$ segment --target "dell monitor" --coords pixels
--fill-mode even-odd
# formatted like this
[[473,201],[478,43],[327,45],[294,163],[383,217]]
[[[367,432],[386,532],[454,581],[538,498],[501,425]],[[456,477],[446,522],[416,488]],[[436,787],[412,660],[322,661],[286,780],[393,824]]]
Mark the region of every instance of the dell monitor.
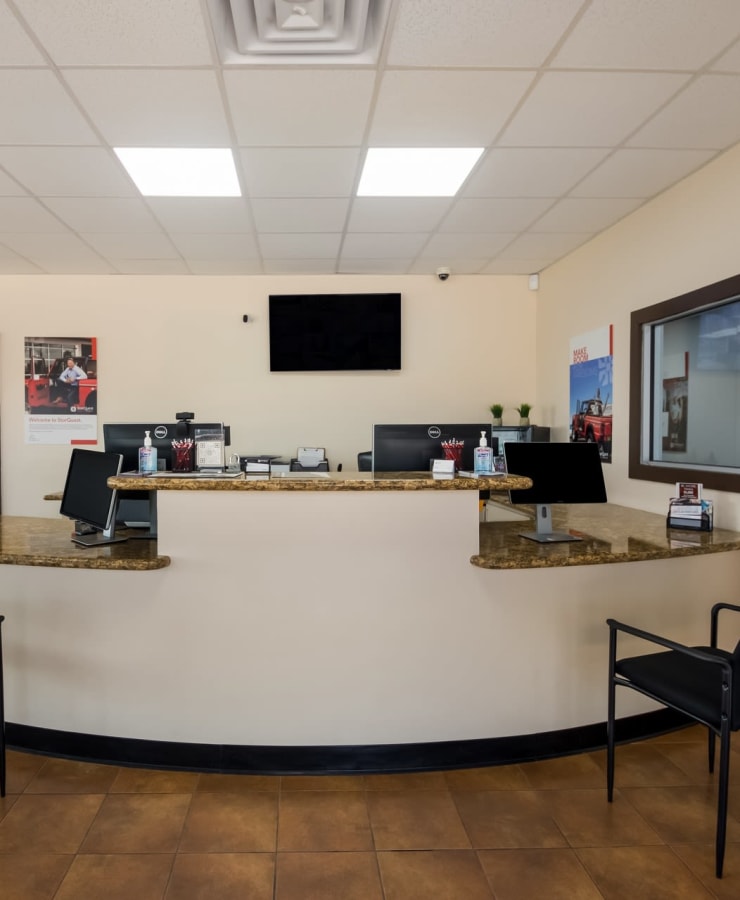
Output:
[[542,543],[576,541],[582,539],[569,533],[552,531],[551,505],[559,504],[603,503],[607,501],[606,491],[598,445],[594,443],[558,442],[505,442],[503,446],[507,472],[530,478],[534,485],[528,489],[513,490],[509,492],[511,504],[534,504],[536,513],[536,531],[521,533],[522,537]]
[[374,472],[395,471],[430,471],[432,460],[445,458],[441,442],[454,440],[463,441],[462,454],[459,469],[474,470],[474,449],[479,446],[482,431],[485,435],[488,446],[492,447],[493,455],[497,455],[497,440],[492,440],[491,428],[489,424],[377,424],[373,426],[372,468]]
[[74,447],[71,456],[60,508],[61,514],[75,521],[75,530],[72,541],[85,547],[94,547],[127,540],[115,535],[115,515],[118,493],[107,484],[109,478],[120,473],[123,459],[120,454],[95,451]]

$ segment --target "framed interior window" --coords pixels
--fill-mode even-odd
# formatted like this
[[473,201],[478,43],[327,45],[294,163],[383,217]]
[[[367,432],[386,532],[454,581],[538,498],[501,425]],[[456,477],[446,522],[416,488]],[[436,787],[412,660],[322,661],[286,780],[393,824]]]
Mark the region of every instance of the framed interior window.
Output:
[[637,479],[669,483],[682,481],[703,483],[707,488],[740,492],[740,276],[735,276],[631,313],[629,459],[629,477]]

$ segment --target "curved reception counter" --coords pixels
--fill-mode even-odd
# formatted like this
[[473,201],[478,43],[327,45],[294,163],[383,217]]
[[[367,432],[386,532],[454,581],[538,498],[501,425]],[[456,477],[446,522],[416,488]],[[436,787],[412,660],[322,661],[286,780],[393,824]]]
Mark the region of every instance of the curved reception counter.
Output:
[[[718,600],[734,599],[740,575],[740,534],[716,530],[710,534],[667,533],[662,517],[613,506],[569,508],[555,525],[583,532],[579,544],[540,546],[518,537],[528,522],[479,522],[479,490],[504,491],[529,484],[514,476],[476,480],[355,473],[318,478],[248,476],[233,480],[121,476],[111,481],[114,487],[157,490],[159,542],[138,541],[85,551],[68,542],[70,522],[3,518],[1,553],[5,623],[8,744],[52,753],[143,765],[262,772],[379,771],[472,765],[528,759],[603,745],[606,708],[607,617],[612,616],[690,643],[706,641],[709,607]],[[627,734],[647,733],[670,724],[638,697],[619,699]],[[516,517],[502,506],[502,520]]]

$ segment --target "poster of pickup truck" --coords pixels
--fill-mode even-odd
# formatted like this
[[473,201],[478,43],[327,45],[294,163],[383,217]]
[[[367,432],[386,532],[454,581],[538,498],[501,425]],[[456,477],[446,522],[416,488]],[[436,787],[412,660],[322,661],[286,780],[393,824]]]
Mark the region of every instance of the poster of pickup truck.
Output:
[[570,442],[584,441],[597,444],[602,462],[611,462],[612,446],[612,408],[611,401],[612,379],[612,325],[604,329],[575,337],[571,341],[570,390]]

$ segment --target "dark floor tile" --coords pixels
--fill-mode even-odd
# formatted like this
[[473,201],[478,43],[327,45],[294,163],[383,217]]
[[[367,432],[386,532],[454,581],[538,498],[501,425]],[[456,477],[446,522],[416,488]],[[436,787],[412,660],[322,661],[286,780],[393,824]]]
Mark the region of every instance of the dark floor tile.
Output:
[[119,853],[172,853],[176,851],[191,799],[190,794],[111,794],[106,797],[82,845],[81,852],[110,854]]
[[9,750],[6,754],[6,789],[8,793],[22,793],[27,786],[46,762],[46,757]]
[[281,781],[281,791],[362,791],[364,787],[364,780],[362,775],[298,775],[296,776],[282,776]]
[[484,872],[474,851],[456,850],[434,850],[428,851],[394,852],[378,852],[378,861],[386,900],[492,900],[493,896]]
[[615,795],[615,802],[608,803],[606,790],[547,791],[546,800],[554,820],[572,847],[622,846],[664,843],[659,835],[629,803],[622,802],[618,791]]
[[54,900],[134,900],[162,900],[173,863],[173,856],[169,854],[148,853],[144,854],[116,854],[112,855],[82,854],[75,858]]
[[450,790],[459,791],[521,790],[530,787],[522,766],[516,765],[499,766],[471,769],[455,770],[445,772],[445,780]]
[[567,841],[558,827],[553,817],[547,792],[527,791],[501,791],[497,792],[455,792],[454,798],[461,818],[474,847],[478,849],[533,848],[567,847]]
[[215,900],[273,900],[274,864],[273,854],[251,853],[180,853],[176,856],[170,882],[163,900],[204,900],[208,898]]
[[[615,747],[615,776],[620,787],[677,785],[691,784],[692,780],[684,770],[672,763],[669,757],[664,751],[668,748],[688,748],[695,751],[699,749],[699,744],[666,744],[660,745],[639,743]],[[602,787],[606,788],[606,751],[588,754],[602,772]],[[704,754],[706,760],[706,750]]]
[[605,777],[603,771],[588,754],[582,754],[532,762],[525,765],[524,770],[530,786],[537,789],[603,788]]
[[412,772],[408,773],[364,775],[364,783],[367,791],[412,791],[417,790],[421,791],[430,790],[443,791],[447,789],[447,783],[443,772]]
[[381,850],[435,850],[470,849],[471,843],[449,791],[388,791],[384,792],[370,792],[367,796],[368,807],[376,849]]
[[199,776],[196,790],[200,792],[215,793],[213,792],[236,793],[251,792],[256,791],[278,793],[280,789],[281,776],[204,773]]
[[58,887],[74,858],[73,854],[29,853],[16,853],[8,855],[0,855],[0,896],[5,900],[50,900],[54,897]]
[[710,900],[713,896],[681,861],[669,846],[649,847],[595,848],[576,850],[577,854],[605,900],[624,900],[632,897],[653,900]]
[[[717,805],[716,794],[712,787],[697,787],[634,788],[620,789],[620,793],[656,831],[666,843],[688,843],[710,841],[714,840],[716,827]],[[728,816],[727,831],[728,839],[734,841],[740,840],[740,823],[732,817]]]
[[102,794],[108,791],[118,772],[117,767],[65,759],[48,759],[26,787],[25,792],[40,794],[63,793],[89,793]]
[[0,823],[0,853],[76,853],[104,799],[103,795],[60,795],[21,795]]
[[274,852],[276,844],[278,795],[268,792],[248,792],[239,794],[217,793],[201,793],[194,795],[180,843],[180,852],[204,853],[217,852],[233,853],[256,852]]
[[278,839],[278,851],[354,851],[373,850],[373,845],[365,794],[360,792],[285,792],[280,796]]
[[532,900],[537,897],[549,900],[601,900],[602,896],[573,850],[567,849],[518,849],[514,850],[482,850],[478,852],[481,865],[489,881],[496,900]]
[[298,853],[277,853],[277,866],[275,900],[384,900],[375,852],[316,852]]
[[120,768],[110,788],[110,793],[191,793],[195,790],[199,777],[197,773],[160,770],[151,770],[131,768]]

